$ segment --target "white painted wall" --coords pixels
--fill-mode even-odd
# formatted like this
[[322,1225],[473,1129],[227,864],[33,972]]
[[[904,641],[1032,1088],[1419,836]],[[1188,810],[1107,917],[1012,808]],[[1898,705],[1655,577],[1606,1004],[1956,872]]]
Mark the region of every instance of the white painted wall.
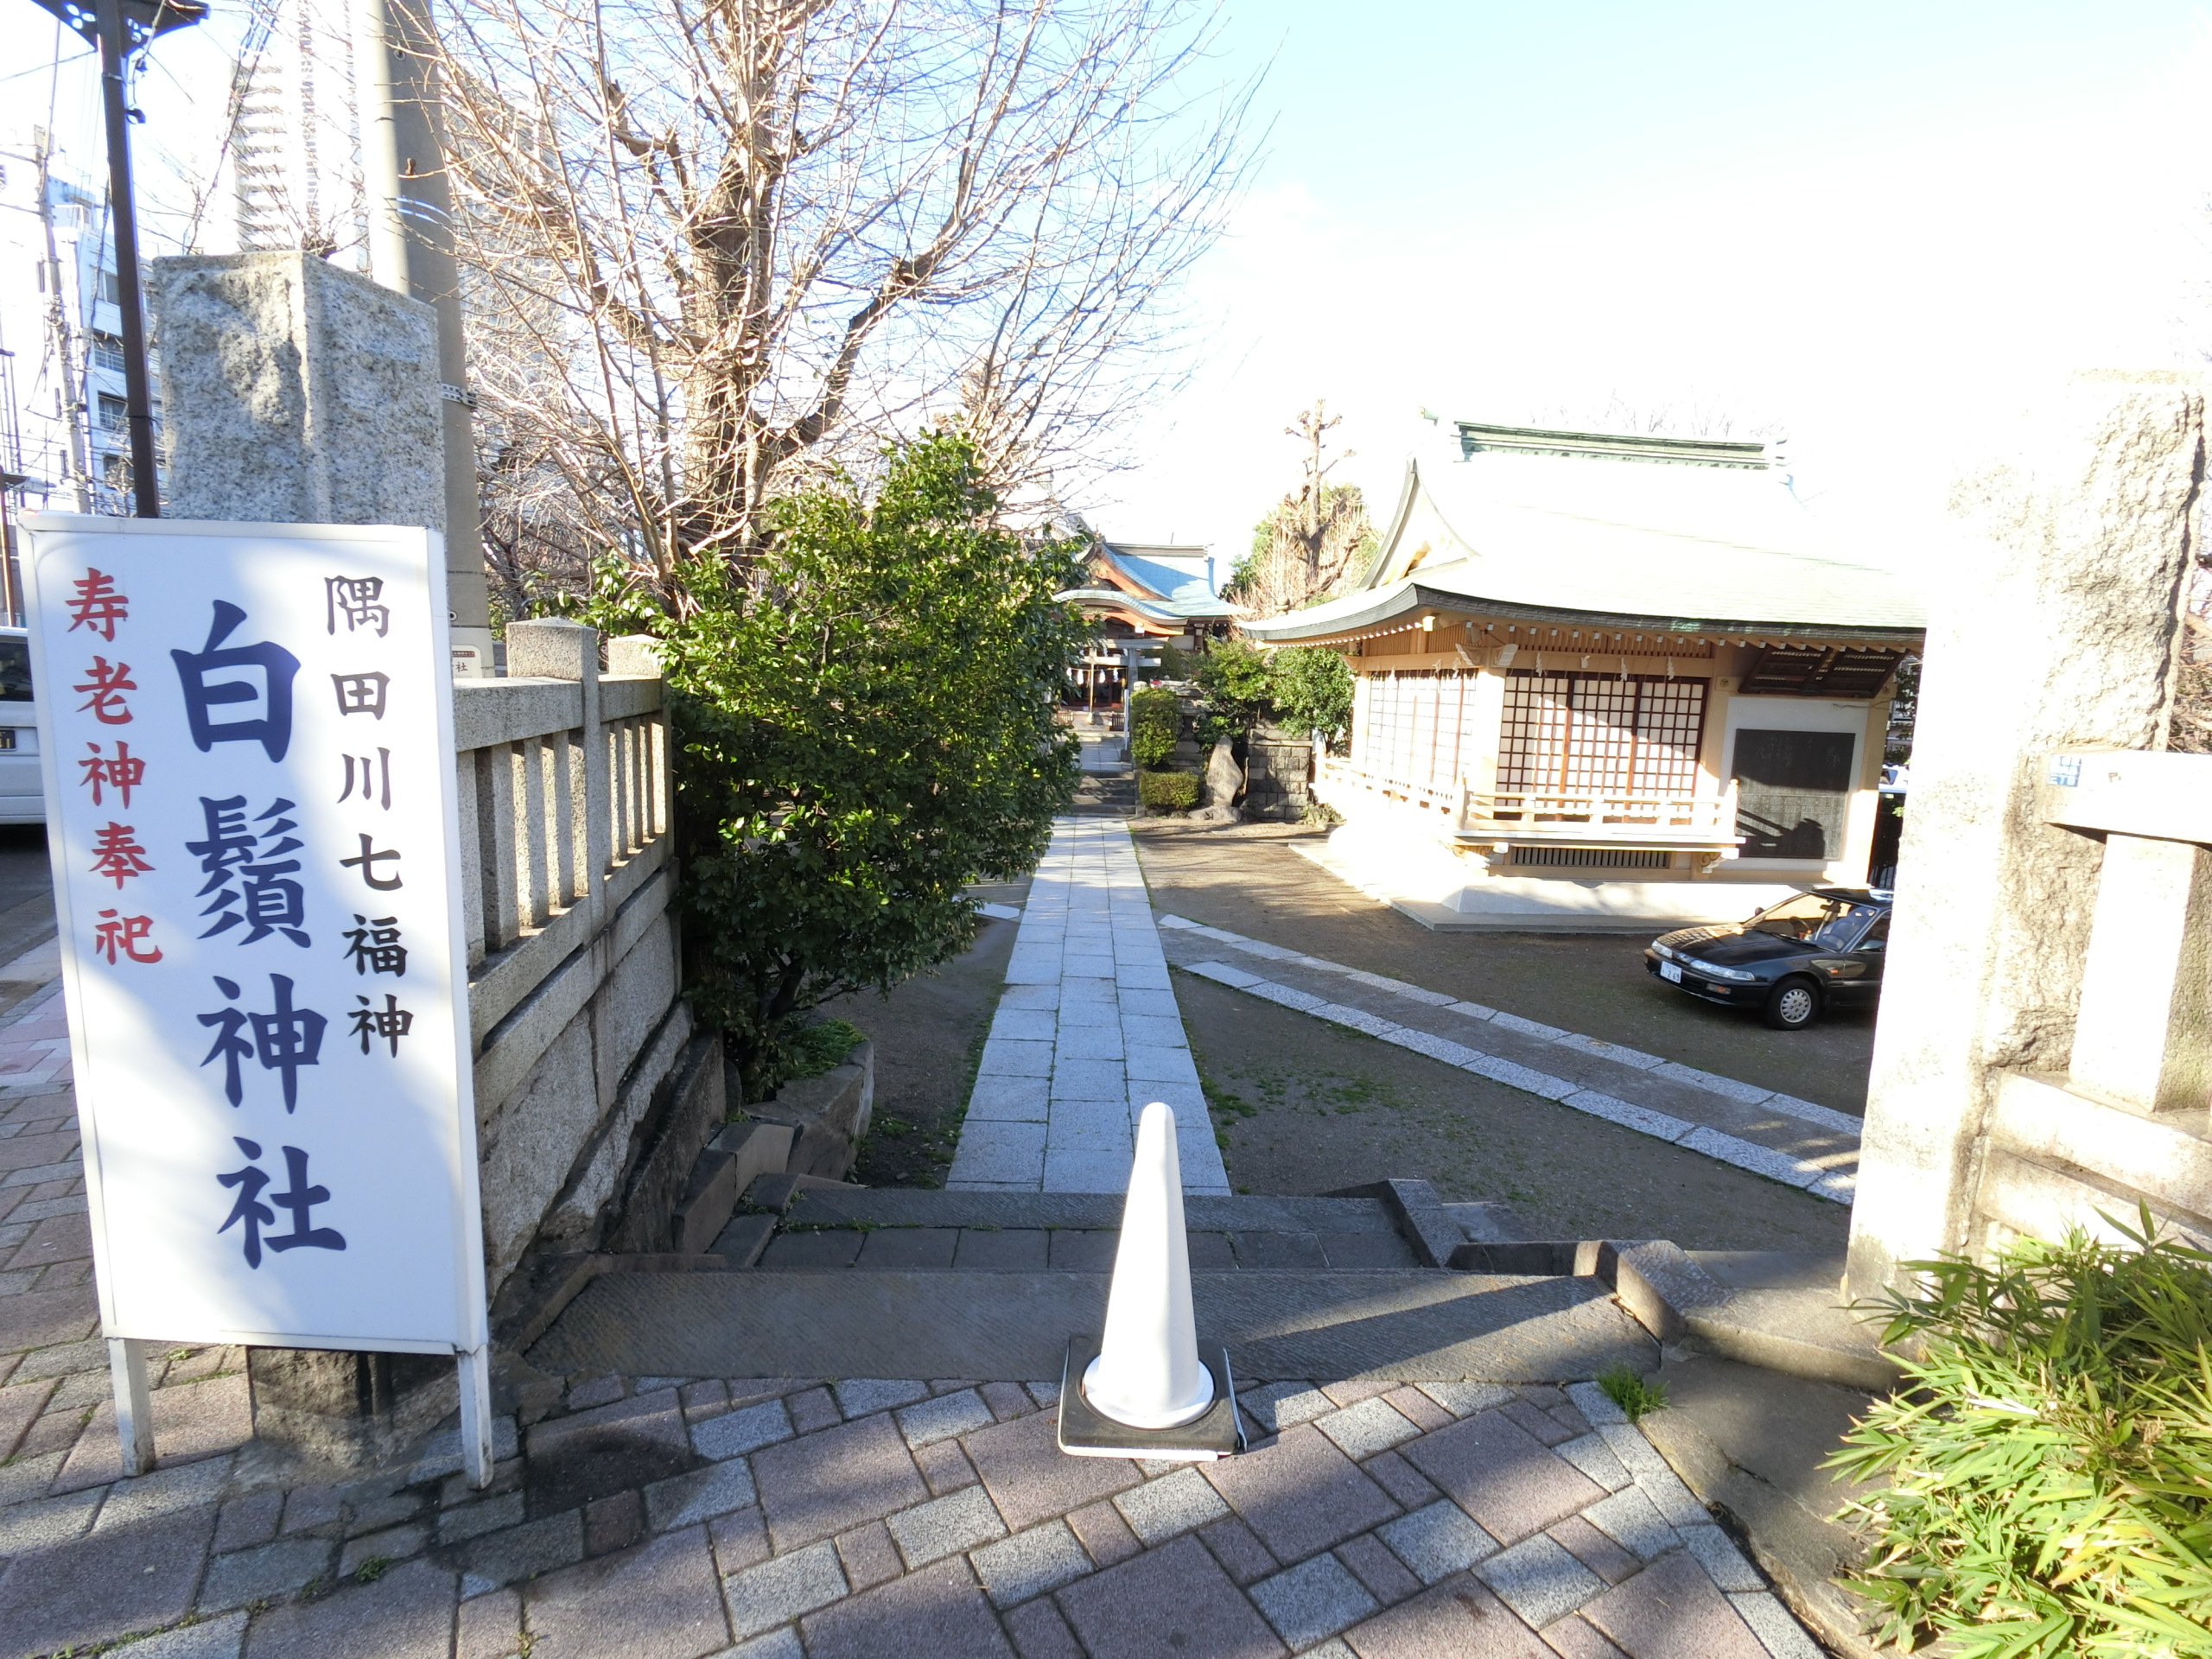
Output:
[[1823,880],[1861,881],[1872,824],[1872,791],[1864,786],[1868,759],[1869,706],[1866,702],[1754,696],[1730,697],[1715,769],[1722,789],[1732,770],[1736,734],[1741,728],[1850,734],[1854,740],[1850,773],[1856,786],[1847,805],[1841,856],[1830,861],[1741,858],[1726,861],[1714,874],[1742,878],[1801,872]]

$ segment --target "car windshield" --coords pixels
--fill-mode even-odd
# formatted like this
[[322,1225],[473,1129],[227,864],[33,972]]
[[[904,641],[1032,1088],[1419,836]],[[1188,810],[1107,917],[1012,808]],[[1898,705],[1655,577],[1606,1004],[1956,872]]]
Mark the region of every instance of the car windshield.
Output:
[[18,637],[0,637],[0,702],[28,702],[33,700],[30,664],[27,639]]
[[1758,913],[1745,925],[1746,931],[1756,931],[1788,939],[1807,942],[1824,950],[1848,950],[1864,929],[1869,918],[1879,912],[1873,906],[1806,893]]

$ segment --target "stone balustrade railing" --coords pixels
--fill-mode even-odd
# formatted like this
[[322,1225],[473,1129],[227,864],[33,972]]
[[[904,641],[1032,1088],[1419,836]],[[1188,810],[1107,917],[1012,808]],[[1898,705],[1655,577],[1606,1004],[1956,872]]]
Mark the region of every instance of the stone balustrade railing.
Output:
[[696,1038],[680,988],[674,925],[668,733],[653,641],[639,637],[608,640],[603,672],[597,631],[563,620],[511,624],[506,634],[508,678],[455,683],[455,742],[470,1007],[489,1281],[497,1290],[533,1245],[543,1252],[596,1248],[617,1238],[632,1249],[650,1248],[665,1217],[669,1185],[721,1115],[721,1069],[711,1042]]
[[2056,1237],[2074,1223],[2113,1237],[2100,1212],[2133,1224],[2139,1203],[2193,1244],[2212,1243],[2212,1138],[2208,1138],[2208,1108],[2212,1103],[2212,756],[2163,752],[2085,751],[2054,754],[2044,765],[2037,814],[2046,823],[2105,842],[2079,975],[2068,1065],[2063,1073],[2008,1066],[1997,1074],[1986,1128],[1988,1144],[1973,1198],[1981,1248],[2018,1236]]

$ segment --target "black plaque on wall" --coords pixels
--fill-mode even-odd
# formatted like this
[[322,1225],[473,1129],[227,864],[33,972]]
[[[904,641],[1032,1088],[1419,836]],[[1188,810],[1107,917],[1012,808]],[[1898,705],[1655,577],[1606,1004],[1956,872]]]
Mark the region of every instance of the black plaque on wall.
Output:
[[1741,857],[1809,861],[1831,860],[1840,855],[1857,737],[1851,733],[1746,729],[1736,733],[1732,774],[1738,785],[1738,833],[1745,836]]

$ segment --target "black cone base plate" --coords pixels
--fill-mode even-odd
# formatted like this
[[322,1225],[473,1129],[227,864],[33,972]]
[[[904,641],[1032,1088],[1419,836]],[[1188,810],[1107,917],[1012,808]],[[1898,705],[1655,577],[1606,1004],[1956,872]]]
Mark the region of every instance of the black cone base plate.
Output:
[[1168,1461],[1205,1461],[1227,1457],[1244,1448],[1244,1438],[1239,1423],[1227,1352],[1220,1344],[1199,1344],[1199,1359],[1212,1376],[1215,1399],[1205,1413],[1187,1424],[1168,1429],[1144,1429],[1117,1422],[1093,1408],[1084,1396],[1081,1382],[1089,1365],[1100,1351],[1099,1338],[1086,1335],[1071,1338],[1067,1348],[1059,1400],[1058,1442],[1064,1453],[1080,1456],[1124,1457]]

